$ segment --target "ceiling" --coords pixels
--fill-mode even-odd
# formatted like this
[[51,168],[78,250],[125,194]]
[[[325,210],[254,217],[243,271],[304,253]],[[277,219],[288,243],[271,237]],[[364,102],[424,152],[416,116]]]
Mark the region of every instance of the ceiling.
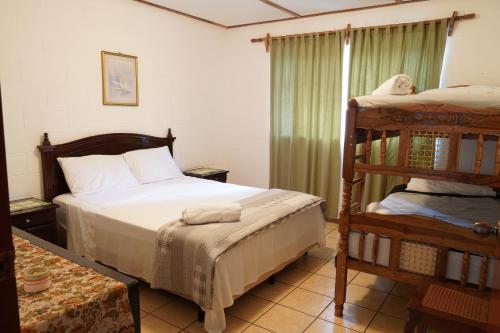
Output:
[[334,13],[380,7],[400,5],[412,2],[425,1],[427,0],[134,0],[136,1],[198,20],[217,25],[226,28],[233,28],[250,25],[322,15]]

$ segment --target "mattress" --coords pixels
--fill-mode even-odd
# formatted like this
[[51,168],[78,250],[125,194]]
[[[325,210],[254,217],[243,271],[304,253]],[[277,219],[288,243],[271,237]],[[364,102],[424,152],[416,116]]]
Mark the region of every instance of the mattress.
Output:
[[[152,273],[152,262],[157,230],[166,223],[178,220],[184,208],[200,203],[236,201],[253,195],[265,190],[257,188],[236,185],[189,177],[181,177],[174,179],[130,188],[116,192],[83,196],[77,198],[69,194],[58,196],[53,201],[61,206],[58,214],[58,223],[67,230],[68,248],[78,254],[83,255],[116,268],[120,271],[149,281]],[[206,311],[205,329],[211,332],[220,332],[225,326],[224,308],[232,305],[234,297],[243,294],[248,287],[260,279],[262,275],[294,259],[296,255],[315,244],[324,244],[324,220],[320,207],[315,207],[298,214],[271,228],[239,243],[220,257],[216,264],[214,286],[214,310]]]
[[500,87],[476,86],[464,87],[437,89],[428,90],[418,94],[408,95],[372,95],[357,97],[356,100],[361,107],[368,108],[391,106],[396,106],[402,104],[449,104],[472,108],[491,108],[500,109]]
[[[390,215],[418,215],[435,218],[461,227],[470,228],[475,221],[484,221],[494,225],[500,218],[500,200],[492,198],[478,198],[441,196],[402,192],[398,192],[389,195],[382,202],[374,202],[367,206],[366,211],[379,214]],[[453,280],[460,280],[463,252],[449,250],[446,277]],[[389,266],[390,244],[390,238],[381,236],[378,245],[377,265]],[[471,253],[468,283],[479,284],[480,268],[482,257]],[[359,250],[360,234],[352,231],[349,236],[349,256],[358,259],[360,255]],[[363,261],[372,262],[372,255],[371,251],[374,238],[374,234],[367,234],[365,238],[365,252],[363,256]],[[409,247],[414,247],[416,251],[432,256],[438,254],[429,246],[424,246],[410,242],[402,242]],[[493,279],[494,258],[490,258],[489,263],[487,281],[487,285],[491,286]]]

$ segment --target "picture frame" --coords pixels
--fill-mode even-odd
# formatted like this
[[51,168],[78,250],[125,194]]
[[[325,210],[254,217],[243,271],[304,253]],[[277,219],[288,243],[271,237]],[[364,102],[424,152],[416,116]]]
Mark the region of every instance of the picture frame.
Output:
[[116,53],[105,51],[101,51],[102,85],[102,99],[103,105],[134,106],[139,106],[138,83],[138,63],[137,56],[128,55],[120,53]]

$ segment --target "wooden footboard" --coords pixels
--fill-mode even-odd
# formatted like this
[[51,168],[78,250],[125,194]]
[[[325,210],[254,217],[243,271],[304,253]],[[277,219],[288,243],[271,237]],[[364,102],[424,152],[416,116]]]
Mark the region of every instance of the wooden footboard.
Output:
[[[495,252],[496,237],[494,235],[482,236],[476,234],[470,229],[460,227],[435,219],[410,215],[403,216],[393,215],[383,215],[372,213],[351,214],[350,225],[350,231],[360,233],[359,254],[366,253],[366,234],[374,234],[370,252],[372,256],[369,262],[365,260],[366,256],[360,255],[356,258],[348,258],[347,263],[348,268],[383,276],[395,280],[417,285],[425,278],[432,277],[445,281],[448,262],[448,254],[450,250],[460,251],[464,253],[461,267],[460,284],[465,286],[469,280],[469,266],[471,254],[482,257],[479,281],[477,288],[484,291],[489,271],[488,258],[493,256]],[[390,237],[390,253],[388,266],[377,265],[377,256],[380,237]]]

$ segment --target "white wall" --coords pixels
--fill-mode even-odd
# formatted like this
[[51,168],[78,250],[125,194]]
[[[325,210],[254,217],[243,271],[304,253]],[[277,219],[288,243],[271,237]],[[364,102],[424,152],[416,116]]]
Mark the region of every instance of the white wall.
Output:
[[250,38],[263,37],[267,33],[278,35],[340,29],[345,28],[349,22],[353,27],[406,22],[449,17],[455,9],[461,14],[476,12],[478,19],[457,22],[455,33],[448,41],[446,58],[443,71],[443,85],[468,84],[483,84],[500,85],[500,63],[497,58],[500,53],[500,44],[495,42],[500,31],[498,20],[500,16],[500,0],[432,0],[426,2],[318,17],[230,30],[226,42],[226,93],[224,136],[226,140],[226,167],[232,171],[232,181],[249,185],[268,186],[269,169],[270,69],[269,54],[265,52],[263,43],[250,44]]
[[[0,81],[2,85],[10,192],[12,198],[41,194],[39,157],[36,148],[44,131],[49,132],[52,142],[57,143],[94,134],[123,131],[163,135],[170,126],[178,138],[175,147],[176,159],[182,168],[200,165],[208,165],[228,168],[230,182],[264,187],[268,186],[269,162],[270,62],[262,43],[252,44],[249,39],[263,36],[268,32],[274,35],[340,29],[351,23],[353,27],[423,20],[450,16],[454,9],[462,13],[476,12],[478,19],[458,23],[454,36],[449,39],[443,78],[443,85],[470,83],[500,85],[499,44],[494,41],[500,30],[497,23],[500,12],[500,0],[433,0],[426,2],[227,30],[189,19],[128,0],[0,0]],[[120,52],[138,56],[140,107],[103,106],[101,102],[100,50]]]
[[[223,152],[218,150],[220,139],[218,135],[216,114],[222,97],[217,76],[221,68],[221,48],[225,30],[186,18],[129,0],[0,0],[0,80],[2,88],[10,194],[11,198],[33,195],[40,196],[41,190],[39,154],[36,148],[44,131],[48,132],[53,143],[60,143],[85,136],[110,132],[135,132],[163,136],[171,126],[178,139],[175,145],[175,157],[181,167],[201,165],[216,165]],[[140,107],[103,106],[101,100],[101,73],[100,50],[126,53],[138,56]]]

